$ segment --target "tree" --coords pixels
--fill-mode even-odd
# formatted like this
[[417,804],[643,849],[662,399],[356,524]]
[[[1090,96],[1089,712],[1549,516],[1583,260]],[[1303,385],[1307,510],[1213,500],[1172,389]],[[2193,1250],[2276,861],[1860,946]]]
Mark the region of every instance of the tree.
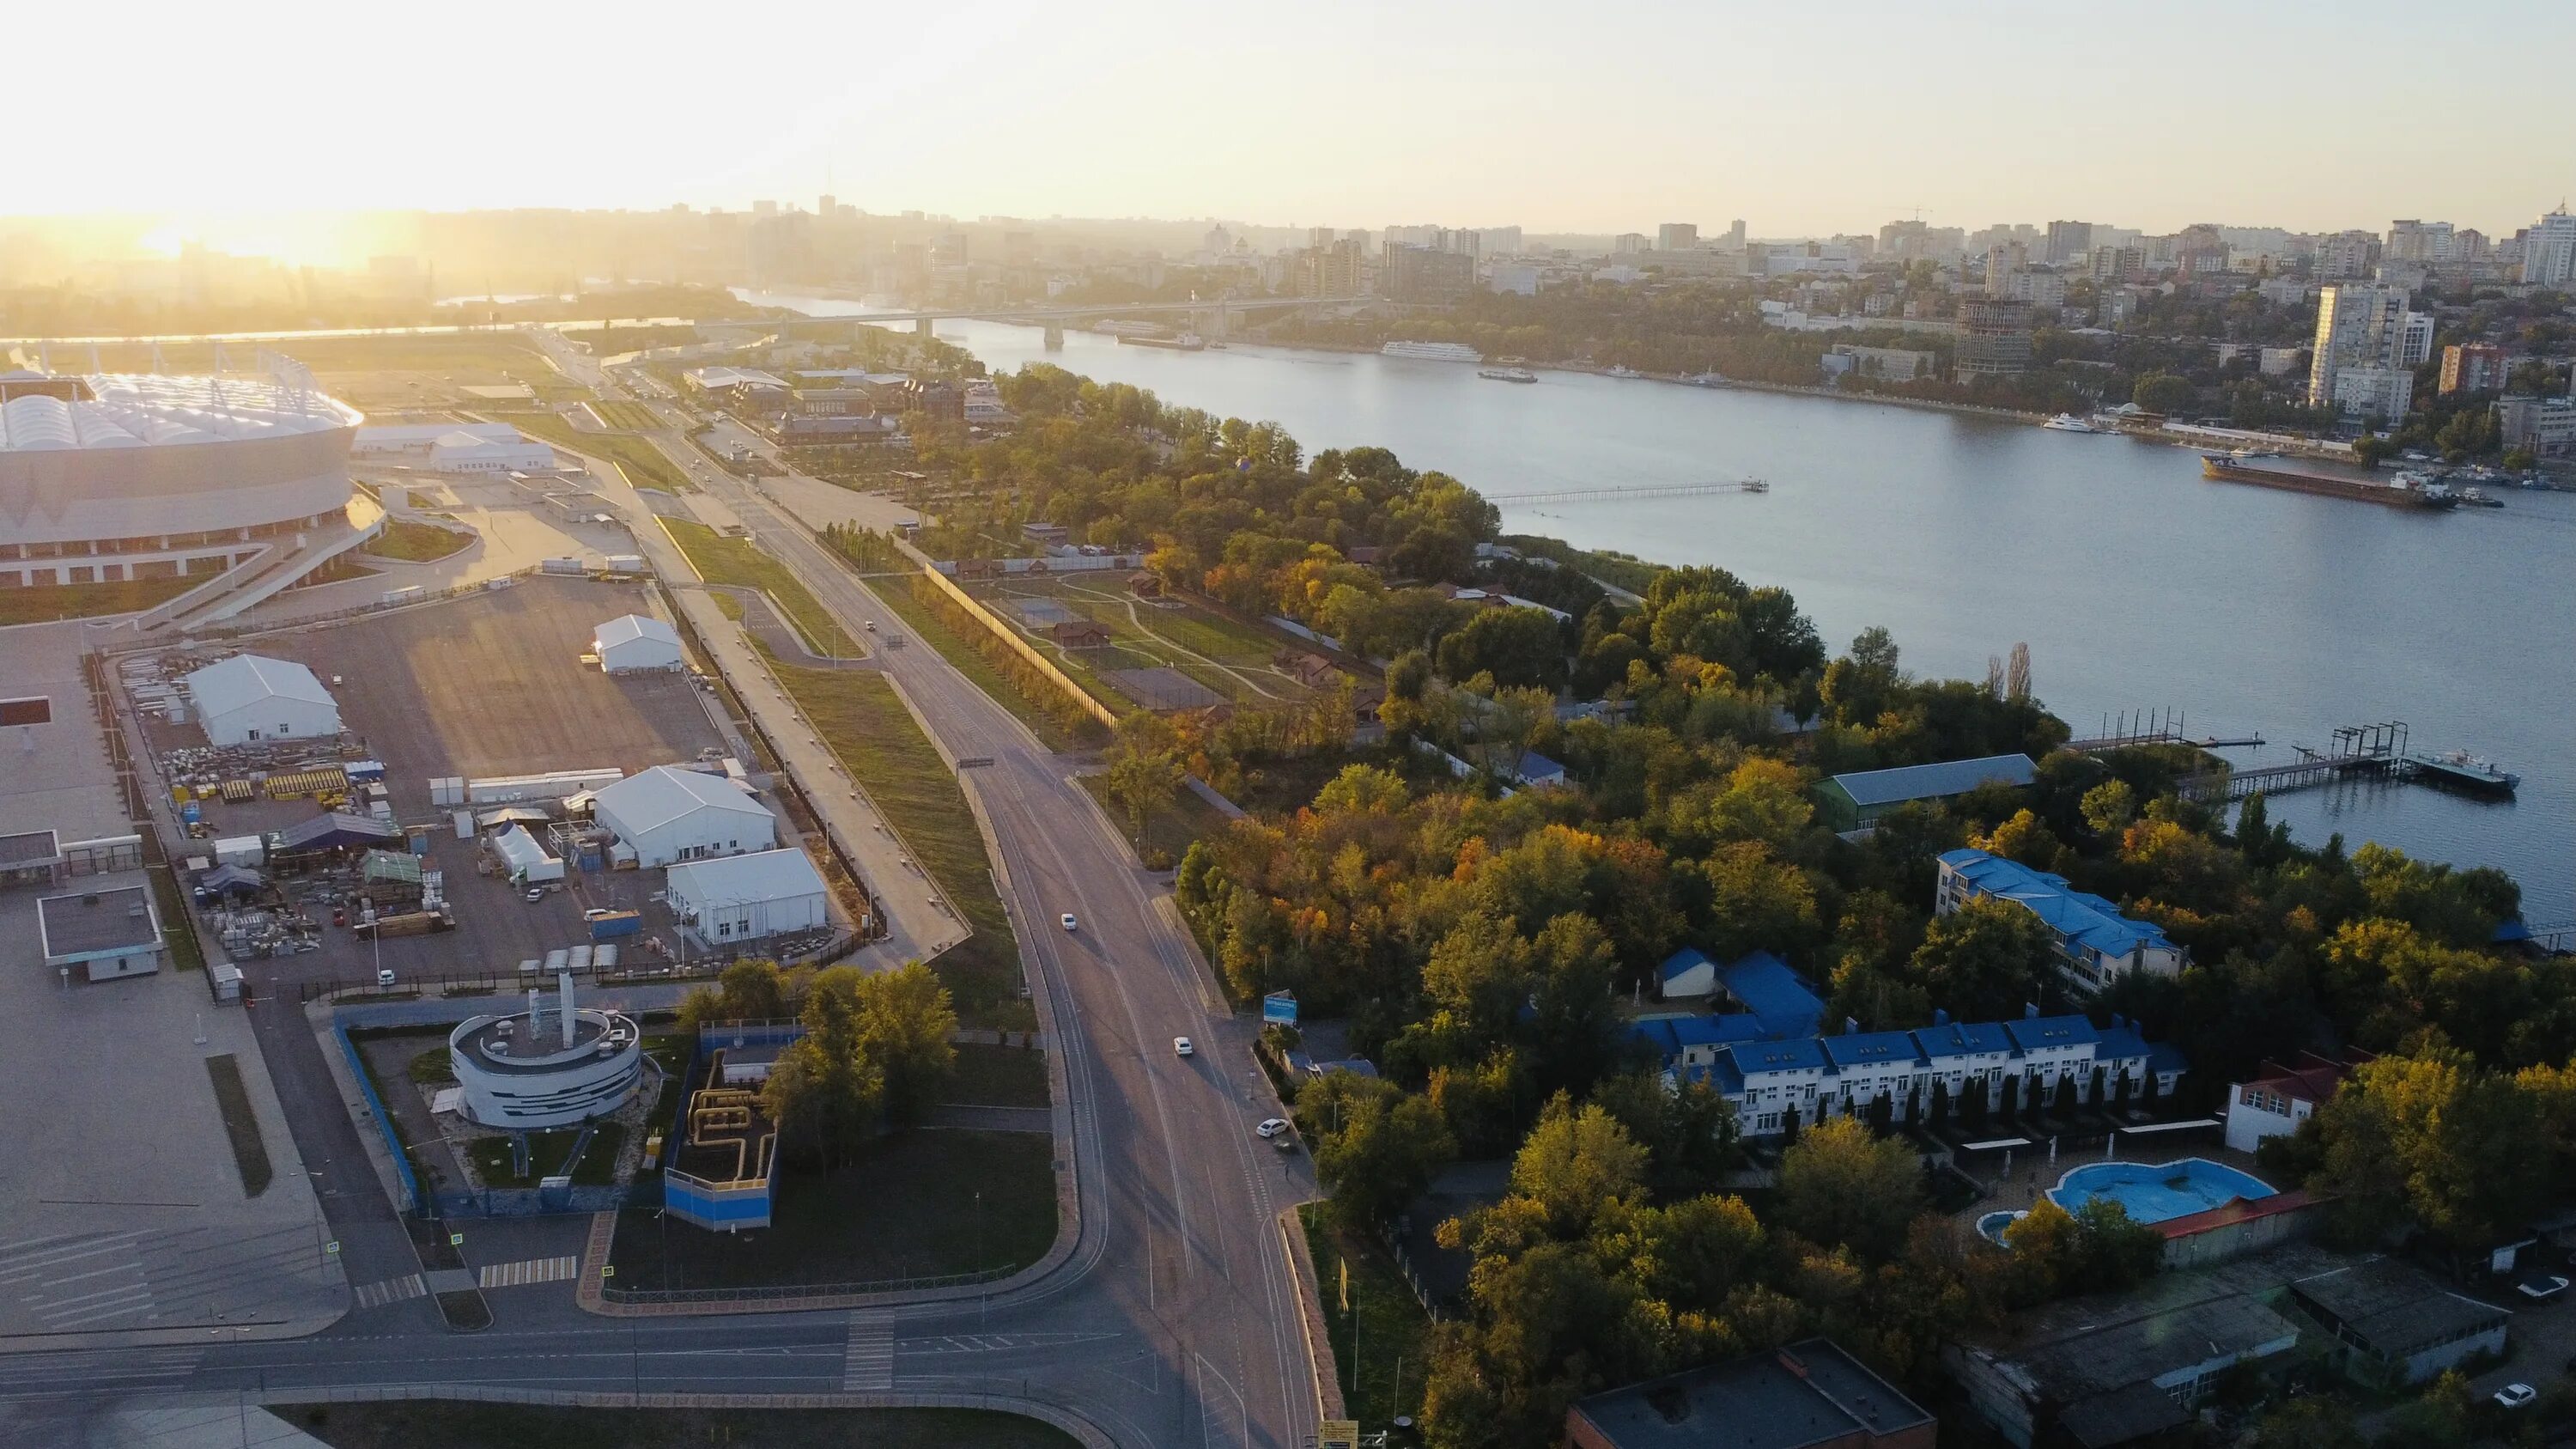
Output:
[[815,1149],[827,1171],[837,1167],[876,1128],[883,1108],[885,1084],[882,1070],[862,1052],[861,973],[852,968],[837,968],[821,973],[808,989],[800,1019],[807,1031],[783,1049],[762,1089],[762,1108],[783,1132]]
[[1461,682],[1489,673],[1498,686],[1539,688],[1552,695],[1564,685],[1568,674],[1564,634],[1554,617],[1541,609],[1509,607],[1481,609],[1465,625],[1441,639],[1435,654],[1441,675]]
[[889,1121],[904,1125],[917,1120],[954,1069],[955,1051],[952,1040],[959,1024],[947,989],[928,966],[914,960],[895,970],[866,974],[858,980],[859,1050],[883,1083],[885,1113]]
[[1859,1121],[1846,1117],[1820,1122],[1782,1154],[1779,1171],[1779,1217],[1786,1226],[1821,1245],[1847,1247],[1867,1258],[1882,1257],[1903,1242],[1905,1226],[1923,1204],[1922,1168],[1915,1152],[1901,1141],[1874,1136]]
[[1390,1083],[1349,1072],[1331,1072],[1299,1093],[1298,1112],[1308,1134],[1317,1141],[1314,1156],[1318,1178],[1330,1190],[1333,1213],[1346,1228],[1367,1232],[1380,1231],[1426,1190],[1434,1176],[1454,1155],[1454,1143],[1433,1104]]
[[1557,1236],[1571,1239],[1586,1235],[1594,1219],[1609,1203],[1638,1195],[1646,1179],[1647,1155],[1615,1117],[1595,1103],[1576,1109],[1562,1092],[1550,1101],[1514,1159],[1510,1192],[1535,1204]]
[[2018,903],[1978,897],[1933,920],[1914,956],[1914,968],[1938,1001],[1963,1020],[1989,1020],[2016,1016],[2023,1003],[2037,1000],[2056,964],[2056,939],[2037,915]]
[[678,1017],[681,1033],[692,1037],[704,1026],[737,1021],[778,1021],[790,1017],[787,983],[777,962],[768,960],[746,959],[734,962],[720,974],[716,988],[698,987],[689,992],[679,1008]]
[[1668,1092],[1659,1072],[1641,1071],[1608,1078],[1597,1087],[1593,1100],[1618,1120],[1632,1139],[1649,1153],[1649,1183],[1657,1199],[1668,1201],[1716,1190],[1742,1159],[1738,1123],[1726,1099],[1704,1080],[1684,1080]]
[[2131,400],[2146,411],[2169,416],[2188,407],[2198,391],[2188,379],[2165,372],[2151,372],[2141,376],[2132,390]]
[[1112,743],[1104,753],[1106,792],[1127,810],[1134,840],[1141,853],[1149,815],[1169,805],[1187,776],[1170,723],[1148,711],[1139,711],[1120,720]]

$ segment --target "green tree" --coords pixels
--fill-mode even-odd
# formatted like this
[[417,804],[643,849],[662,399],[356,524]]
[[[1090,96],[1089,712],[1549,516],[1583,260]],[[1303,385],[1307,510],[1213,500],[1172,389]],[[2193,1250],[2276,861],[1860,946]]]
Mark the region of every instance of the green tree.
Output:
[[791,1016],[787,980],[776,961],[746,958],[731,964],[719,975],[716,988],[696,987],[685,997],[677,1013],[680,1030],[691,1037],[703,1026],[736,1021],[781,1021]]
[[2036,1001],[2055,967],[2056,947],[2052,933],[2036,914],[2017,903],[1980,897],[1968,900],[1951,913],[1934,918],[1914,956],[1913,967],[1935,999],[1962,1020],[1989,1020],[2017,1016],[2023,1003]]
[[1878,1138],[1856,1119],[1844,1117],[1822,1121],[1805,1132],[1782,1154],[1779,1171],[1779,1217],[1785,1226],[1825,1246],[1844,1246],[1873,1259],[1891,1252],[1903,1242],[1906,1225],[1923,1204],[1923,1175],[1917,1155],[1900,1140]]
[[1513,1161],[1511,1193],[1536,1205],[1558,1237],[1583,1237],[1596,1215],[1614,1201],[1637,1196],[1647,1179],[1647,1151],[1629,1136],[1619,1120],[1596,1103],[1577,1108],[1561,1093],[1550,1101]]
[[1440,640],[1436,653],[1440,674],[1454,681],[1465,681],[1489,673],[1498,686],[1545,689],[1551,696],[1565,684],[1568,672],[1564,634],[1554,617],[1540,609],[1510,607],[1481,609],[1463,626]]
[[1436,1108],[1426,1099],[1400,1091],[1394,1084],[1348,1072],[1332,1072],[1300,1091],[1297,1108],[1307,1133],[1318,1141],[1314,1153],[1318,1179],[1329,1189],[1334,1216],[1348,1229],[1369,1232],[1381,1230],[1417,1198],[1454,1155],[1454,1143]]
[[2162,415],[2170,415],[2189,407],[2196,394],[2196,388],[2188,379],[2165,372],[2150,372],[2140,377],[2132,390],[2131,400],[2145,410]]
[[807,1031],[783,1049],[762,1089],[762,1108],[786,1136],[814,1150],[827,1172],[845,1161],[877,1127],[882,1115],[886,1085],[882,1068],[863,1049],[861,973],[851,968],[835,968],[818,975],[806,993],[800,1020]]
[[1112,744],[1103,754],[1107,792],[1127,810],[1134,841],[1141,852],[1150,815],[1170,805],[1187,775],[1170,724],[1152,712],[1140,711],[1119,721]]
[[[948,990],[925,964],[912,960],[896,970],[863,974],[858,983],[860,1054],[882,1080],[886,1117],[895,1124],[913,1123],[937,1097],[955,1068],[953,1038],[959,1024]],[[826,977],[849,968],[833,968]]]

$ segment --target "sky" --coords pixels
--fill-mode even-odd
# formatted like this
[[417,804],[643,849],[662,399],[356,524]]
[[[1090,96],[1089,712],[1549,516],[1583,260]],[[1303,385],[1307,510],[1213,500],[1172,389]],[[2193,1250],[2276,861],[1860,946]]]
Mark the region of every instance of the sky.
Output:
[[1742,216],[1757,237],[1870,230],[1899,215],[1964,227],[2071,217],[2165,233],[2198,221],[2325,231],[2420,216],[2507,235],[2576,190],[2566,59],[2576,53],[2576,6],[2561,0],[2455,0],[2435,8],[2377,0],[2178,0],[2152,8],[1841,0],[1826,12],[1773,0],[1637,0],[1598,9],[1556,3],[1211,5],[1119,0],[890,5],[775,0],[739,7],[559,0],[405,6],[277,0],[255,7],[131,0],[116,6],[28,6],[9,18],[12,111],[61,123],[53,143],[10,146],[0,214],[141,213],[212,217],[280,210],[741,206],[765,197],[957,215],[1212,217],[1279,225],[1518,224],[1537,232],[1647,232],[1676,219],[1713,231]]

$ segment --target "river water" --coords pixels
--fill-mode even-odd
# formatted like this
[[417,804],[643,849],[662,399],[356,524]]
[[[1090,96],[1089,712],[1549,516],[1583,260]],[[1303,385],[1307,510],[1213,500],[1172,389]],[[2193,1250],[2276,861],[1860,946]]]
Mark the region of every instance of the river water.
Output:
[[[1283,425],[1308,448],[1382,444],[1415,468],[1444,470],[1491,496],[1616,484],[1675,484],[1764,476],[1768,494],[1503,506],[1505,527],[1673,564],[1706,563],[1791,590],[1837,652],[1863,626],[1888,625],[1914,673],[1983,679],[1989,658],[2029,644],[2035,692],[2083,736],[2123,710],[2177,710],[2191,734],[2262,735],[2265,748],[2227,752],[2239,767],[2289,762],[2293,743],[2325,747],[2335,726],[2405,720],[2416,749],[2465,748],[2523,776],[2516,799],[2485,803],[2418,786],[2349,784],[2283,795],[2271,807],[2304,841],[2377,839],[2430,859],[2502,867],[2518,877],[2533,924],[2576,919],[2576,493],[2505,491],[2507,508],[2430,514],[2203,480],[2190,450],[1900,407],[1548,371],[1532,386],[1482,380],[1466,365],[1257,346],[1181,354],[1073,332],[1051,353],[1034,327],[946,321],[937,330],[1000,371],[1039,361],[1153,390],[1169,402]],[[857,303],[757,294],[752,299],[820,315],[859,315]]]

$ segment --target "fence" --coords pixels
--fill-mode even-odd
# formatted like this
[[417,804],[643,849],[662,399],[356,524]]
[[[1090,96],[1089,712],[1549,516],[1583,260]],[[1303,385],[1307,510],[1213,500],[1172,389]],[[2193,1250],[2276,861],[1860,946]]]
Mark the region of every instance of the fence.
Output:
[[754,1302],[780,1302],[872,1294],[917,1292],[998,1282],[1022,1271],[1020,1267],[1007,1265],[968,1273],[850,1283],[784,1285],[757,1287],[651,1290],[626,1289],[610,1284],[602,1286],[601,1295],[608,1302],[633,1305]]
[[934,563],[910,544],[898,539],[897,545],[920,569],[920,576],[926,578],[947,597],[958,604],[1083,709],[1102,724],[1115,727],[1118,715],[1086,691],[1020,635],[1019,631],[1001,619],[937,569]]
[[658,1205],[661,1200],[660,1182],[652,1177],[641,1176],[627,1185],[595,1185],[437,1192],[431,1195],[431,1215],[440,1218],[469,1219],[508,1219],[555,1215],[584,1214]]
[[377,1092],[364,1060],[345,1026],[334,1023],[333,1031],[347,1059],[365,1102],[392,1156],[402,1195],[399,1209],[406,1212],[418,1210],[423,1198],[406,1149]]

